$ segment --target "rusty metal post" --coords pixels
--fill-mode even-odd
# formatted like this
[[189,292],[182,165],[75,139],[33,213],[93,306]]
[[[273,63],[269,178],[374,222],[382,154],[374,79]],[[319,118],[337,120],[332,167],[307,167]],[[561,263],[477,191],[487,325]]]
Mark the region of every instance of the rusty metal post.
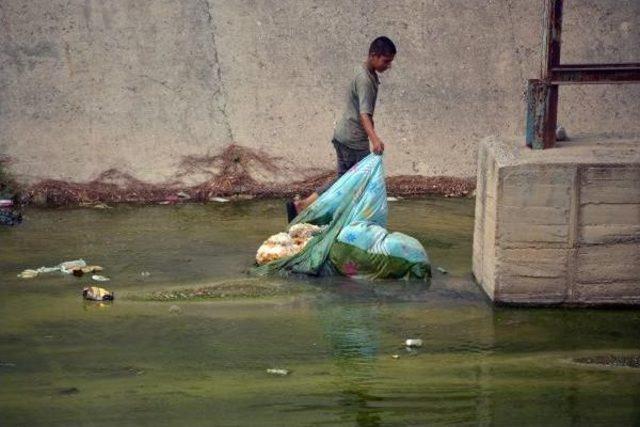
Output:
[[542,48],[541,75],[542,80],[529,80],[527,91],[527,112],[526,145],[534,149],[552,148],[555,144],[556,138],[558,97],[559,85],[550,83],[554,68],[560,66],[560,54],[563,0],[545,0],[545,7],[543,23],[543,39]]
[[536,149],[543,149],[545,144],[544,140],[550,99],[550,85],[543,80],[535,79],[530,79],[528,82],[527,93],[526,97],[527,101],[526,132],[526,145],[531,148]]

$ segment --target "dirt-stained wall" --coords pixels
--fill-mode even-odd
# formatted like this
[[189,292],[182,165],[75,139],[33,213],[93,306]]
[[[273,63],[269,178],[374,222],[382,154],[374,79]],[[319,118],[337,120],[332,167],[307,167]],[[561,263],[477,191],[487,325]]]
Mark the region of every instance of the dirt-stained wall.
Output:
[[[389,1],[361,0],[110,0],[0,0],[0,156],[10,159],[9,168],[24,184],[50,179],[84,182],[107,176],[127,177],[150,183],[184,182],[193,186],[219,171],[219,165],[205,163],[235,143],[277,163],[276,169],[255,164],[250,171],[258,181],[301,179],[333,167],[334,155],[329,140],[342,108],[345,89],[355,66],[364,58],[370,39],[385,34],[395,41],[400,52],[392,70],[383,75],[375,123],[387,147],[387,174],[467,177],[475,174],[477,144],[485,135],[522,135],[524,120],[523,93],[526,79],[539,76],[541,0],[411,0]],[[566,3],[563,62],[612,62],[640,60],[640,2],[636,0],[584,0]],[[561,89],[560,122],[572,133],[640,133],[640,86],[625,86],[579,86]]]

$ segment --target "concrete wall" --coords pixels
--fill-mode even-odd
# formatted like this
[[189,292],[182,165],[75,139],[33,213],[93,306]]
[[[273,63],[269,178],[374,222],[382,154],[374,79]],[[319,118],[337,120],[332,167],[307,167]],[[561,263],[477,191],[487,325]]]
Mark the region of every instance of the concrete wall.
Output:
[[[388,147],[387,174],[470,176],[475,175],[477,142],[486,135],[523,135],[524,113],[523,93],[526,79],[539,76],[540,0],[404,0],[391,2],[368,0],[109,0],[0,0],[0,155],[12,157],[11,169],[23,183],[49,178],[85,182],[112,168],[155,184],[179,179],[193,184],[207,175],[180,174],[181,157],[218,154],[232,142],[282,158],[280,165],[288,170],[280,179],[303,176],[333,166],[335,156],[329,143],[352,69],[364,58],[369,41],[382,33],[391,37],[400,49],[393,69],[384,75],[375,122]],[[565,62],[640,61],[640,3],[636,0],[587,0],[567,3],[563,51]],[[561,88],[560,120],[571,133],[640,132],[640,86]],[[264,173],[259,179],[274,180],[277,174]]]
[[494,301],[506,303],[549,304],[640,304],[640,139],[620,139],[586,138],[562,144],[552,151],[532,151],[518,146],[516,142],[490,138],[482,142],[480,148],[473,258],[473,274]]

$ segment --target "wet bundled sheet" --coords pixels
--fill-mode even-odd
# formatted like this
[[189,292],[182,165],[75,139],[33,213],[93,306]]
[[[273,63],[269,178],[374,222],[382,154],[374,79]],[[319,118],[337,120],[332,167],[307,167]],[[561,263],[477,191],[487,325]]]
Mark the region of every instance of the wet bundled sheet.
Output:
[[261,275],[299,273],[319,276],[336,275],[340,274],[352,277],[372,279],[394,278],[425,279],[431,276],[430,262],[424,247],[415,239],[405,234],[387,232],[388,209],[382,156],[371,154],[353,167],[311,205],[297,216],[290,225],[311,224],[323,227],[321,231],[311,237],[301,249],[254,269],[254,273]]

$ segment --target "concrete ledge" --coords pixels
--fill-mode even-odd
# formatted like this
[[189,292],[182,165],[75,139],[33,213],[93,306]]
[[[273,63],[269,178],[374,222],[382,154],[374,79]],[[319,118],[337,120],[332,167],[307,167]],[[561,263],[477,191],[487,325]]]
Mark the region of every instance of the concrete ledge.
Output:
[[622,138],[586,137],[566,142],[551,150],[535,151],[526,148],[522,140],[504,140],[492,137],[481,141],[478,157],[477,193],[473,253],[473,273],[490,298],[497,303],[535,305],[564,304],[569,305],[640,304],[640,138]]

